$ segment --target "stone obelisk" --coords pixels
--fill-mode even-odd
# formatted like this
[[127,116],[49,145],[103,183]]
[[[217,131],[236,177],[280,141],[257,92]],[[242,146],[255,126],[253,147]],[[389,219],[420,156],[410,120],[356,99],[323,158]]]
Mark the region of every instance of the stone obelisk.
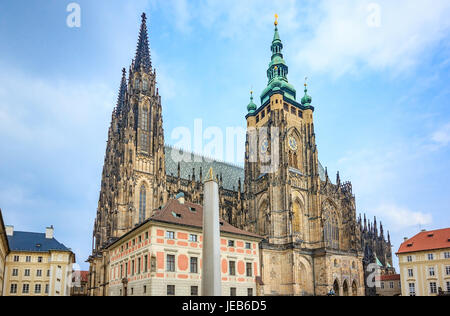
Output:
[[220,251],[220,234],[219,211],[219,196],[217,179],[214,176],[212,167],[204,184],[203,213],[203,247],[202,284],[202,296],[221,296],[221,288]]

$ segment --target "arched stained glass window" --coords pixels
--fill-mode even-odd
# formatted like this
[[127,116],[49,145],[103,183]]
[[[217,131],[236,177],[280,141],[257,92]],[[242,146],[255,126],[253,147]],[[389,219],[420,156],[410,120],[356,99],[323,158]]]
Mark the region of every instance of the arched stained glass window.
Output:
[[148,127],[149,123],[148,120],[149,116],[148,113],[148,109],[146,108],[144,108],[142,112],[141,128],[146,131],[148,131]]
[[325,245],[328,247],[337,248],[335,249],[339,248],[339,225],[338,220],[335,216],[331,214],[327,214],[324,219],[324,230],[323,232]]
[[296,201],[293,205],[293,223],[292,225],[293,233],[297,233],[301,231],[301,209],[300,204]]
[[142,185],[140,191],[139,211],[139,223],[141,223],[145,220],[146,206],[146,189],[144,185]]

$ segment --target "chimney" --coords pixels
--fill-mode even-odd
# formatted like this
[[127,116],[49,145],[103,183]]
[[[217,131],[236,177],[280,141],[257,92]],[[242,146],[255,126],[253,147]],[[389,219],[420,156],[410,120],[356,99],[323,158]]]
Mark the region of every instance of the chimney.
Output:
[[185,197],[183,192],[181,192],[177,194],[176,197],[176,198],[180,204],[185,204]]
[[426,229],[422,229],[421,232],[426,232],[427,230]]
[[404,241],[405,243],[408,239],[408,237],[404,237]]
[[8,236],[13,236],[14,232],[14,226],[10,225],[6,225],[5,228],[7,237]]
[[46,228],[46,230],[45,235],[46,239],[53,239],[54,235],[54,229],[52,224],[51,226]]

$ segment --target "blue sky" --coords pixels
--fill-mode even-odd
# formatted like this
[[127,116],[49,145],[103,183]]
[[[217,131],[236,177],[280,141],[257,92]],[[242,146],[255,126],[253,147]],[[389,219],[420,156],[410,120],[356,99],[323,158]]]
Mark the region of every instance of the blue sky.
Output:
[[[379,1],[268,1],[264,0],[244,1],[105,1],[75,1],[81,6],[81,28],[69,28],[66,24],[68,1],[7,0],[0,3],[0,201],[6,223],[14,225],[16,230],[41,231],[53,223],[56,237],[76,252],[78,264],[87,269],[84,262],[90,252],[108,127],[117,96],[122,67],[128,67],[135,52],[141,12],[147,12],[152,59],[156,68],[163,105],[166,142],[173,144],[172,131],[181,125],[192,129],[194,119],[202,119],[204,127],[245,127],[245,117],[251,86],[258,96],[267,84],[266,71],[270,58],[274,14],[278,12],[280,33],[284,46],[285,59],[289,67],[289,81],[301,92],[305,76],[309,77],[309,91],[315,107],[315,126],[320,159],[332,175],[339,170],[343,179],[352,181],[358,210],[383,222],[386,230],[390,230],[395,252],[405,235],[410,237],[421,229],[436,229],[450,226],[449,162],[450,154],[450,19],[450,3],[445,0],[435,0],[430,7],[417,0]],[[380,9],[380,23],[375,26],[367,22],[373,12],[371,2]]]

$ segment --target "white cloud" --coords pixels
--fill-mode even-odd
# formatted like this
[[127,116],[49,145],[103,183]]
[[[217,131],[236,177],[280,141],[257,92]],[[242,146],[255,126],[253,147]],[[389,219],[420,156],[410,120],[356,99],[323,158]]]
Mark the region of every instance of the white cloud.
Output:
[[338,75],[348,72],[355,72],[362,68],[367,67],[373,70],[390,69],[399,72],[405,71],[421,62],[424,53],[443,39],[448,37],[450,26],[450,2],[445,0],[438,0],[428,3],[418,0],[376,1],[381,9],[381,22],[380,27],[371,27],[367,22],[371,13],[368,6],[375,1],[364,1],[357,0],[339,1],[329,0],[321,2],[319,7],[323,17],[316,22],[311,28],[312,34],[310,38],[302,40],[302,47],[297,57],[298,62],[309,65],[313,70],[331,72]]
[[[450,25],[450,2],[446,0],[434,0],[431,4],[418,0],[381,0],[377,1],[365,0],[327,0],[310,2],[290,0],[282,1],[251,0],[245,1],[232,0],[222,1],[211,0],[200,2],[188,2],[184,1],[168,1],[170,18],[176,29],[191,32],[198,24],[208,29],[216,29],[216,34],[222,37],[243,40],[248,40],[267,28],[273,21],[275,12],[280,15],[280,28],[283,38],[289,39],[289,51],[295,55],[296,66],[309,71],[325,72],[337,76],[347,73],[356,73],[363,69],[379,70],[390,69],[395,75],[412,69],[423,60],[425,54],[449,35]],[[374,12],[370,7],[374,4],[380,8],[380,27],[375,27],[369,22]]]
[[216,28],[218,36],[229,38],[235,38],[244,39],[250,35],[257,33],[264,29],[274,21],[274,14],[277,12],[283,22],[283,29],[286,31],[296,29],[300,25],[299,14],[300,2],[293,0],[284,0],[280,2],[268,0],[229,0],[225,1],[209,0],[198,2],[191,2],[183,0],[160,1],[160,4],[166,9],[166,13],[172,17],[167,21],[173,24],[177,30],[185,33],[192,31],[194,27],[201,26],[208,29]]
[[382,218],[384,224],[388,225],[384,227],[389,227],[389,230],[395,232],[401,232],[408,228],[421,227],[432,224],[433,220],[432,215],[428,213],[413,211],[405,207],[400,206],[393,204],[382,204],[373,210],[371,213],[376,214],[378,218]]
[[447,146],[450,142],[450,123],[448,123],[440,128],[432,134],[432,141],[438,145],[440,147]]
[[106,112],[111,114],[115,92],[104,85],[63,81],[50,81],[33,77],[16,70],[9,70],[0,75],[0,85],[4,87],[0,94],[0,118],[2,122],[0,126],[0,139],[21,142],[25,145],[41,146],[53,148],[70,145],[67,140],[74,139],[89,139],[89,135],[92,129],[98,130],[99,119],[104,122]]

